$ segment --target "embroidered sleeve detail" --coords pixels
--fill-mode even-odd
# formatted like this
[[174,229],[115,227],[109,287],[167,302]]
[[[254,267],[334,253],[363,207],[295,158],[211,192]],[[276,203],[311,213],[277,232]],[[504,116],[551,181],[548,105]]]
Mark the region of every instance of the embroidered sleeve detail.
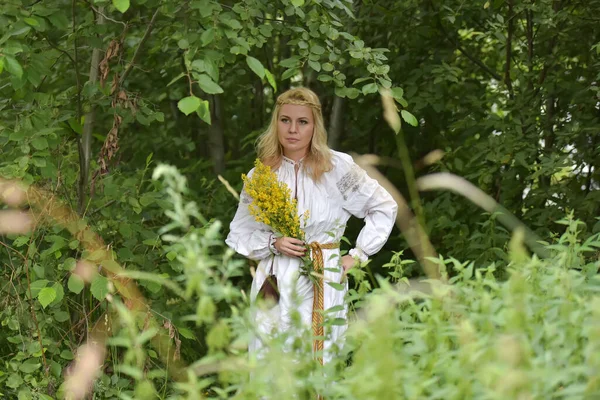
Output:
[[358,166],[354,165],[347,173],[342,176],[342,177],[336,184],[345,201],[348,197],[349,192],[357,192],[359,189],[359,183],[362,177],[362,172]]

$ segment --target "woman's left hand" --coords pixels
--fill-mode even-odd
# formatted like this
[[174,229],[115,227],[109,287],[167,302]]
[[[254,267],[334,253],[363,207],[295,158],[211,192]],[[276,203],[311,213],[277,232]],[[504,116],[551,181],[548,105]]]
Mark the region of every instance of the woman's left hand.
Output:
[[346,255],[342,257],[342,260],[341,260],[344,272],[348,271],[350,269],[355,266],[356,266],[357,262],[353,257],[349,255]]

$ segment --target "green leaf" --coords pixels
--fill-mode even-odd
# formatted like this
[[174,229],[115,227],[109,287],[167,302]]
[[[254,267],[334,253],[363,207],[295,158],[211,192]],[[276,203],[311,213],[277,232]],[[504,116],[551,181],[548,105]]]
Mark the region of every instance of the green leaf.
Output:
[[115,8],[122,13],[124,13],[129,9],[130,5],[130,0],[113,0],[112,2]]
[[282,77],[283,81],[284,80],[291,78],[292,76],[296,76],[299,72],[297,68],[291,68],[283,72]]
[[401,99],[403,98],[404,92],[402,88],[398,87],[395,87],[391,89],[392,95],[396,100]]
[[273,75],[269,70],[265,69],[265,73],[267,80],[274,90],[276,93],[277,89],[277,86],[276,81]]
[[346,310],[344,305],[337,305],[332,307],[331,307],[326,310],[325,312],[328,313],[332,313]]
[[69,350],[64,350],[60,352],[60,357],[67,360],[73,360],[74,358],[74,357],[73,353]]
[[119,227],[119,232],[122,236],[126,238],[130,238],[133,232],[130,224],[125,223],[121,223]]
[[76,261],[74,258],[70,257],[66,259],[63,264],[63,269],[67,271],[73,271],[76,265]]
[[19,369],[20,371],[28,374],[40,368],[41,364],[35,359],[29,359],[19,365]]
[[218,94],[223,93],[223,89],[215,82],[213,81],[211,77],[205,74],[201,74],[197,76],[198,84],[202,90],[208,94]]
[[194,340],[196,339],[196,337],[192,331],[187,328],[181,327],[183,328],[178,328],[178,333],[179,331],[180,335],[187,339]]
[[370,80],[372,80],[372,78],[370,77],[364,77],[356,79],[353,83],[353,85],[356,85],[363,82]]
[[257,59],[253,57],[249,56],[246,57],[246,62],[247,64],[254,73],[262,79],[265,77],[265,69],[261,62]]
[[54,301],[57,295],[56,290],[52,287],[43,287],[38,294],[38,299],[43,308],[45,308],[53,301]]
[[321,70],[321,65],[319,62],[310,60],[309,59],[308,63],[311,68],[317,72],[320,72]]
[[210,106],[209,102],[205,100],[202,100],[199,107],[196,112],[201,119],[208,124],[211,125],[211,121]]
[[332,81],[333,79],[330,75],[322,74],[317,77],[317,78],[319,81],[326,82]]
[[353,99],[355,99],[360,95],[361,91],[355,88],[348,88],[345,93],[348,98]]
[[378,90],[377,85],[376,83],[370,83],[368,84],[363,86],[362,91],[364,95],[375,93],[377,93]]
[[334,65],[330,63],[325,63],[322,65],[322,69],[327,72],[330,72],[334,70]]
[[62,368],[60,364],[53,360],[50,363],[50,370],[53,375],[53,376],[57,377],[57,378],[61,376]]
[[292,5],[295,7],[300,7],[304,5],[305,1],[303,0],[291,0]]
[[415,116],[406,110],[401,110],[401,115],[404,121],[413,126],[418,126],[418,122]]
[[346,287],[345,286],[339,283],[333,282],[327,282],[328,285],[337,290],[342,290]]
[[[182,72],[170,81],[167,85],[167,87],[168,87],[174,83],[178,80],[185,76],[186,76],[186,74]],[[77,132],[80,133],[82,132]]]
[[37,150],[43,150],[48,148],[48,142],[46,138],[42,137],[38,137],[33,139],[32,138],[31,145]]
[[34,298],[38,296],[39,292],[44,288],[45,288],[49,281],[45,279],[40,279],[42,280],[37,280],[31,283],[30,288],[31,292],[31,296]]
[[280,61],[279,65],[286,68],[291,68],[298,67],[299,63],[299,58],[297,57],[291,57]]
[[202,100],[197,97],[192,95],[193,96],[189,96],[182,99],[178,102],[178,109],[186,115],[188,115],[196,111],[200,105],[201,101]]
[[342,318],[336,318],[328,322],[328,325],[337,326],[343,326],[347,324],[347,323],[346,319]]
[[178,47],[181,49],[185,49],[189,48],[189,41],[187,39],[183,38],[178,41]]
[[64,289],[60,282],[55,282],[52,286],[56,293],[56,298],[53,300],[52,305],[55,305],[59,303],[64,297]]
[[22,385],[23,381],[23,380],[20,375],[16,373],[12,373],[7,379],[5,385],[13,389],[16,389]]
[[37,20],[33,18],[27,17],[28,18],[23,18],[23,21],[29,25],[32,26],[38,26],[40,25],[38,21]]
[[71,274],[69,278],[67,286],[68,286],[69,291],[74,292],[72,293],[78,294],[83,290],[84,286],[84,282],[81,277],[75,274]]
[[19,130],[17,131],[13,131],[9,136],[9,140],[14,141],[20,141],[24,139],[25,137],[25,131],[23,130]]
[[59,311],[54,314],[54,316],[55,320],[59,322],[64,322],[70,319],[69,313],[68,313],[65,311]]
[[319,45],[315,45],[311,47],[311,51],[312,53],[317,55],[321,55],[325,53],[325,48]]
[[108,279],[101,275],[96,275],[94,279],[91,284],[90,290],[92,294],[96,299],[100,301],[104,300],[106,296],[109,292],[108,285]]
[[4,59],[4,63],[7,71],[11,74],[19,78],[20,79],[21,78],[23,74],[23,70],[20,64],[14,57],[5,54]]
[[41,356],[41,346],[39,341],[37,340],[30,342],[28,346],[27,347],[27,353],[30,355],[35,356],[35,354],[40,353]]
[[209,28],[202,33],[200,38],[202,46],[206,46],[211,43],[214,39],[215,35],[215,32],[213,28]]

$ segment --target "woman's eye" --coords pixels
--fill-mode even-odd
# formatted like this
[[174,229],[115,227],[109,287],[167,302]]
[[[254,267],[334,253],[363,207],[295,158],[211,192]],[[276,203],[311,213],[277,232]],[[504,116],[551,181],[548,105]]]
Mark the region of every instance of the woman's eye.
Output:
[[281,122],[287,123],[288,121],[288,119],[287,118],[283,118],[282,117]]
[[300,123],[304,125],[305,125],[309,122],[305,120],[301,120]]

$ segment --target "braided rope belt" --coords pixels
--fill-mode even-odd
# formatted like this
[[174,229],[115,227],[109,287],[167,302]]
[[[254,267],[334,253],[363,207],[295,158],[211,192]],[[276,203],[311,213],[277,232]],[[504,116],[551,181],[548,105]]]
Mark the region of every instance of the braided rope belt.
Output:
[[[313,270],[321,275],[315,282],[313,286],[313,302],[312,323],[313,335],[315,338],[313,341],[313,351],[315,355],[318,352],[323,352],[324,344],[324,331],[323,324],[324,318],[323,314],[324,302],[324,281],[322,276],[324,273],[324,263],[322,249],[335,249],[340,247],[340,242],[321,244],[317,242],[312,242],[310,245],[313,263]],[[321,365],[323,365],[323,359],[321,355],[318,359]]]

